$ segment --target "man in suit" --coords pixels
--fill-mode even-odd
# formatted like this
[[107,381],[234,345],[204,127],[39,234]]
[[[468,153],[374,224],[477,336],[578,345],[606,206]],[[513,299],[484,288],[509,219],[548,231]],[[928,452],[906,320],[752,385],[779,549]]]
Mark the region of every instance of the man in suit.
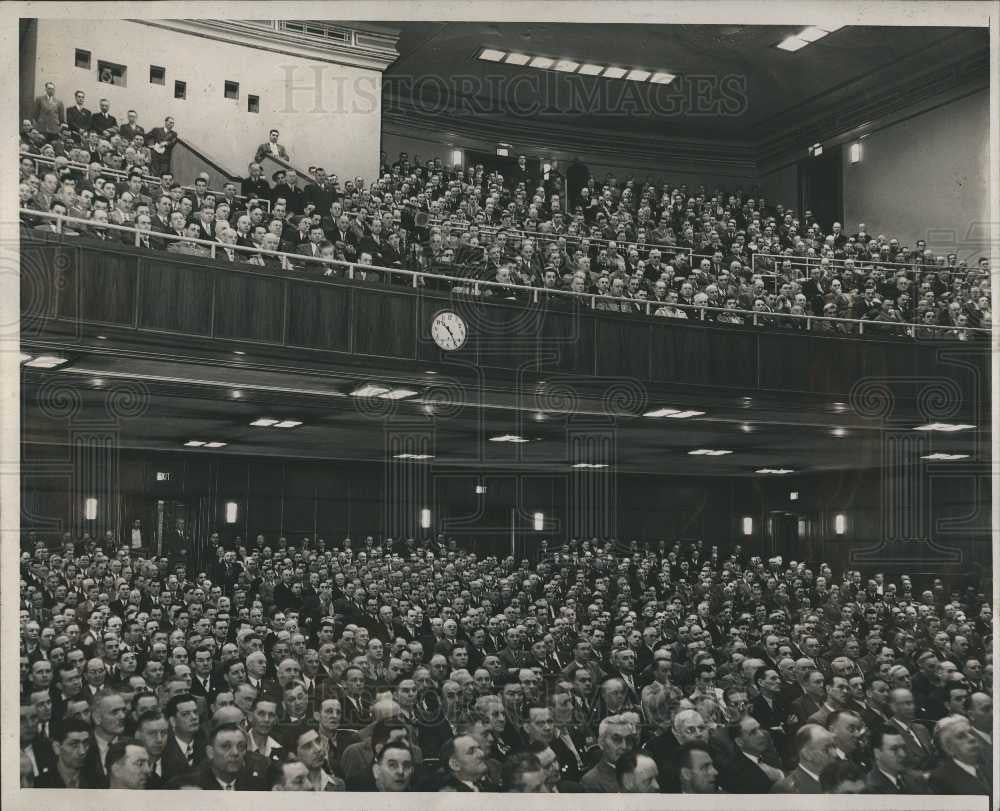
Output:
[[91,711],[93,730],[90,749],[84,764],[83,770],[85,777],[89,783],[101,788],[108,788],[108,777],[105,765],[105,760],[108,749],[112,742],[119,739],[124,733],[127,716],[127,709],[123,696],[117,692],[105,691],[94,699]]
[[926,787],[920,777],[906,770],[907,749],[903,738],[896,729],[877,728],[870,731],[870,741],[874,757],[874,764],[866,777],[866,793],[879,794],[919,794],[926,793]]
[[819,778],[822,771],[834,758],[834,737],[830,732],[815,724],[805,724],[796,733],[794,742],[798,753],[798,766],[783,779],[775,783],[771,789],[771,793],[824,794]]
[[116,117],[109,112],[110,108],[110,100],[101,98],[99,102],[99,112],[92,115],[90,129],[100,134],[104,133],[108,129],[117,129],[118,125]]
[[174,128],[176,122],[172,116],[166,116],[163,127],[156,127],[149,131],[145,138],[146,143],[151,151],[151,161],[150,174],[157,177],[165,173],[171,172],[172,153],[178,140],[178,135]]
[[901,734],[907,749],[907,767],[919,771],[926,770],[930,765],[933,755],[932,741],[926,728],[914,720],[916,711],[914,698],[910,689],[898,688],[891,691],[889,701],[889,707],[891,711],[891,720],[885,725],[885,729],[895,729]]
[[163,787],[165,783],[163,768],[163,753],[169,738],[170,730],[168,721],[158,709],[145,710],[138,716],[135,737],[146,749],[149,756],[150,766],[150,773],[146,787],[150,789],[158,789]]
[[481,784],[488,772],[486,754],[476,737],[470,734],[449,738],[441,748],[441,763],[448,776],[440,791],[476,792],[485,790]]
[[90,725],[81,719],[67,719],[53,727],[53,748],[56,758],[53,767],[35,779],[35,788],[65,788],[74,789],[97,788],[89,783],[83,771],[83,765],[91,744]]
[[163,777],[166,781],[197,768],[205,756],[205,746],[200,734],[200,718],[197,700],[189,693],[183,693],[170,699],[165,710],[165,715],[171,730],[162,753]]
[[134,110],[127,110],[127,121],[119,127],[119,133],[126,143],[131,143],[136,135],[145,137],[145,129],[137,123],[137,112]]
[[304,200],[306,204],[311,204],[315,206],[315,211],[320,213],[328,212],[331,206],[340,196],[334,184],[328,178],[324,168],[316,167],[313,174],[315,182],[304,186]]
[[935,735],[940,743],[940,748],[944,756],[940,765],[930,773],[929,782],[932,793],[959,795],[992,794],[992,779],[978,763],[979,747],[975,733],[967,718],[959,715],[950,715],[940,720],[935,727]]
[[67,110],[65,119],[71,130],[78,133],[82,132],[84,133],[91,129],[92,112],[84,106],[85,97],[85,92],[77,90],[75,94],[75,106],[71,107]]
[[252,765],[247,762],[247,735],[237,724],[221,724],[213,730],[206,746],[204,763],[201,768],[173,781],[182,785],[192,785],[204,790],[241,790],[262,791],[267,790],[264,772],[256,765]]
[[33,113],[34,126],[51,141],[60,135],[61,126],[66,120],[64,104],[55,97],[55,84],[51,81],[45,83],[45,93],[41,96],[36,98]]
[[807,719],[821,709],[826,699],[825,678],[822,671],[813,669],[809,672],[802,683],[804,691],[803,696],[792,703],[790,710],[798,719],[799,723],[805,723]]
[[35,705],[21,705],[20,710],[20,750],[30,763],[34,779],[39,778],[55,770],[57,757],[52,744],[45,736],[38,734],[38,715]]
[[266,157],[270,156],[287,162],[289,158],[286,148],[278,142],[280,132],[276,129],[271,129],[269,133],[269,137],[268,141],[258,146],[254,158],[254,163],[259,163]]
[[775,783],[784,778],[783,771],[764,762],[762,756],[771,746],[768,733],[752,715],[745,715],[736,723],[734,741],[738,755],[720,773],[720,784],[724,790],[730,793],[753,794],[767,793]]
[[980,762],[984,764],[992,764],[993,759],[992,730],[993,723],[992,698],[985,692],[978,691],[972,693],[968,700],[966,714],[971,723],[980,747]]

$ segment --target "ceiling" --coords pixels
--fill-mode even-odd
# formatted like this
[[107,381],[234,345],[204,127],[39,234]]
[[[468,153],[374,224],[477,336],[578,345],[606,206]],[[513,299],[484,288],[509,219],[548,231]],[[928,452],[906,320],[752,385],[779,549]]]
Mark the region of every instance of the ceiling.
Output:
[[[922,71],[936,70],[972,52],[989,49],[986,29],[931,27],[845,27],[795,53],[775,49],[776,43],[808,26],[808,19],[800,25],[775,26],[448,22],[389,22],[400,30],[398,60],[385,71],[388,98],[410,99],[417,94],[428,108],[482,123],[519,117],[537,124],[574,124],[588,129],[748,142],[770,138],[775,127],[792,126],[821,105],[855,103],[876,93],[891,92]],[[475,57],[483,47],[635,68],[669,71],[679,77],[669,86],[659,86],[565,74],[480,61]],[[709,100],[709,109],[694,106],[695,97]],[[544,83],[530,87],[524,77]]]
[[[77,351],[69,365],[54,371],[22,370],[22,438],[29,443],[64,444],[70,441],[70,426],[106,424],[110,412],[120,448],[347,461],[384,461],[398,450],[391,437],[416,437],[408,452],[432,452],[434,470],[454,468],[568,472],[572,462],[608,463],[606,472],[751,477],[761,467],[786,468],[801,473],[856,470],[882,466],[886,435],[876,422],[854,415],[848,405],[807,396],[743,397],[731,392],[692,392],[663,401],[641,403],[625,397],[615,406],[602,390],[571,389],[560,379],[468,386],[446,371],[331,368],[324,372],[274,368],[246,357],[206,361],[134,356],[103,348]],[[989,455],[989,432],[930,435],[928,450],[969,453],[973,462],[986,463]],[[374,380],[416,390],[417,396],[394,402],[350,397],[357,385]],[[643,411],[666,406],[704,410],[706,415],[689,419],[655,419],[642,416]],[[301,420],[301,427],[285,429],[251,427],[249,423],[261,417]],[[183,448],[188,440],[227,442],[221,451]],[[490,442],[490,436],[516,434],[532,440],[522,444]],[[733,450],[726,456],[690,456],[687,451],[701,448]],[[65,404],[77,410],[70,420]]]

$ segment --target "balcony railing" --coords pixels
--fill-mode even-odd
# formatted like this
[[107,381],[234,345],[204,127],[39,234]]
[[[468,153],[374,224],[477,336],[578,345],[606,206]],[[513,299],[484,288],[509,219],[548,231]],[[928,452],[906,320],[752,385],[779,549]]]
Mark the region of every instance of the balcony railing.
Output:
[[216,259],[229,251],[248,258],[242,261],[254,264],[264,264],[263,257],[275,258],[284,272],[309,270],[311,266],[325,268],[321,275],[332,276],[339,270],[348,281],[365,280],[368,274],[377,274],[379,284],[402,283],[416,289],[430,284],[455,293],[472,296],[494,296],[497,301],[554,302],[625,314],[655,316],[657,311],[668,306],[684,312],[687,320],[725,324],[714,320],[720,315],[741,317],[745,326],[764,327],[776,325],[800,325],[783,331],[821,332],[825,335],[844,336],[865,336],[866,330],[882,338],[958,338],[983,340],[988,347],[992,329],[864,319],[852,319],[780,312],[732,309],[711,306],[661,302],[593,293],[584,293],[483,280],[434,272],[370,265],[259,248],[223,244],[218,242],[138,229],[130,227],[21,208],[19,212],[22,218],[46,220],[54,226],[52,233],[63,234],[67,227],[80,226],[85,232],[73,236],[87,237],[87,232],[104,230],[131,237],[123,246],[141,247],[140,238],[168,242],[180,242],[205,248],[209,258]]

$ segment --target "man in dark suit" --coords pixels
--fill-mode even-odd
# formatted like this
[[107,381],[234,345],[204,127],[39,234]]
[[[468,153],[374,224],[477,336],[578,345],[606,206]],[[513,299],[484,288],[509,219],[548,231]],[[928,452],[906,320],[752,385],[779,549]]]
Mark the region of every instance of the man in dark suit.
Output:
[[126,143],[131,143],[136,135],[145,136],[145,128],[137,124],[137,113],[134,109],[127,111],[127,121],[119,127],[119,133]]
[[930,773],[929,782],[932,793],[959,795],[991,794],[992,780],[977,763],[979,748],[975,734],[967,718],[957,715],[952,715],[939,720],[935,732],[940,744],[940,748],[944,756],[940,765]]
[[449,777],[439,791],[476,792],[487,790],[481,784],[488,772],[486,754],[479,742],[473,735],[467,734],[448,739],[441,748],[441,765]]
[[91,120],[90,129],[100,134],[111,128],[117,129],[118,123],[116,117],[109,112],[110,106],[109,100],[101,98],[99,102],[99,112],[92,115]]
[[917,773],[906,772],[907,749],[904,741],[898,730],[881,728],[871,729],[870,741],[874,754],[874,765],[866,777],[866,793],[879,794],[921,794],[927,791],[925,783]]
[[806,724],[795,734],[795,743],[798,754],[798,766],[783,779],[775,783],[771,789],[771,793],[824,794],[819,778],[821,772],[835,757],[834,751],[835,747],[833,735],[828,731],[815,724]]
[[897,688],[890,692],[889,706],[892,714],[890,721],[885,725],[885,729],[894,729],[902,736],[907,749],[907,764],[908,768],[920,771],[926,770],[930,765],[933,755],[933,744],[926,728],[914,720],[915,706],[913,695],[909,689]]
[[172,697],[166,706],[165,715],[170,726],[170,732],[162,755],[163,777],[166,781],[197,768],[205,756],[205,747],[199,727],[200,721],[197,702],[193,695],[187,693]]
[[738,721],[734,738],[737,755],[720,773],[719,783],[726,792],[745,794],[763,794],[769,792],[773,784],[785,777],[781,770],[764,762],[761,757],[770,747],[769,737],[766,729],[752,715],[746,715]]
[[54,725],[53,732],[54,749],[59,753],[53,766],[35,779],[35,788],[97,788],[90,784],[82,769],[84,761],[91,745],[90,726],[81,719],[70,719]]
[[170,782],[181,785],[192,785],[204,790],[266,791],[267,787],[264,773],[259,767],[247,763],[247,743],[246,734],[237,724],[223,724],[214,729],[205,749],[205,763],[198,769]]
[[146,143],[151,151],[151,161],[150,174],[157,177],[171,171],[172,152],[178,140],[178,135],[174,128],[175,122],[172,116],[166,116],[163,127],[154,127],[146,136]]
[[85,92],[77,90],[75,94],[75,105],[66,110],[66,122],[72,131],[84,133],[91,129],[91,125],[92,115],[91,111],[84,106],[85,96]]

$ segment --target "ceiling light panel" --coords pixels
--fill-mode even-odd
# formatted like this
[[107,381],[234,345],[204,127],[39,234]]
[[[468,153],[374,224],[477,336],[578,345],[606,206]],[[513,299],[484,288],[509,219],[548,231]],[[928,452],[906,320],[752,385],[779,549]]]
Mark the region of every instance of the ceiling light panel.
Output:
[[505,60],[506,64],[511,64],[521,66],[527,64],[531,58],[529,55],[518,53],[510,53]]
[[605,66],[593,63],[585,63],[580,66],[578,73],[582,75],[593,76],[600,75],[605,70]]
[[639,69],[633,69],[628,74],[627,78],[632,81],[643,82],[647,81],[653,73],[650,71]]
[[796,52],[810,43],[796,36],[792,36],[785,39],[776,46],[778,49],[790,52]]
[[480,60],[492,62],[497,62],[502,61],[507,54],[507,52],[488,48],[484,48],[479,55]]
[[607,67],[603,74],[603,78],[618,79],[627,75],[628,71],[626,69],[618,67]]
[[559,59],[553,66],[554,69],[561,72],[567,72],[571,73],[576,71],[580,66],[578,62],[568,59]]

